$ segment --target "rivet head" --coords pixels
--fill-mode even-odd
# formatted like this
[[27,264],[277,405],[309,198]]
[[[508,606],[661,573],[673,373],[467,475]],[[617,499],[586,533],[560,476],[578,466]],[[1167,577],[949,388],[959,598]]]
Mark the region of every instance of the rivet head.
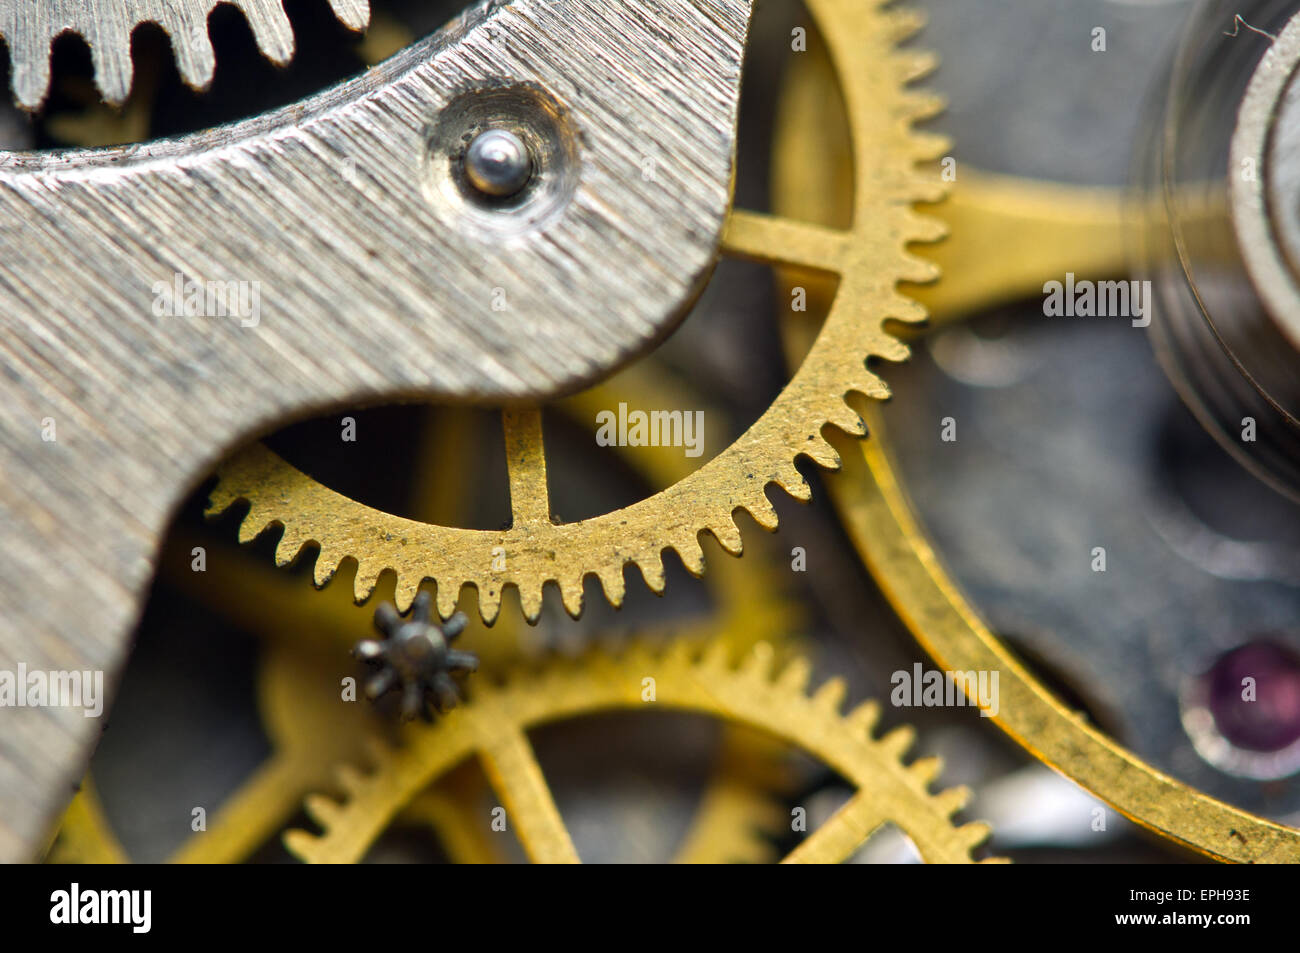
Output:
[[503,129],[491,129],[478,134],[470,144],[465,156],[465,174],[470,185],[478,191],[493,198],[504,198],[517,194],[527,184],[533,173],[533,162],[526,146],[518,135]]

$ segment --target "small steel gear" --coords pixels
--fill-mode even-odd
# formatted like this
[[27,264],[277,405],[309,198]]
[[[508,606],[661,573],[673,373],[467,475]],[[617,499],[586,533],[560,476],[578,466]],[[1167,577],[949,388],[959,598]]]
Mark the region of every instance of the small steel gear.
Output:
[[433,622],[431,598],[427,592],[416,596],[409,619],[403,619],[390,602],[381,604],[375,614],[375,625],[384,637],[380,640],[369,639],[358,643],[353,650],[354,656],[378,669],[366,683],[365,692],[372,702],[392,691],[401,692],[401,716],[409,721],[419,715],[430,721],[429,701],[440,714],[450,710],[460,701],[460,691],[452,675],[477,671],[479,660],[474,654],[450,648],[451,643],[464,632],[468,619],[463,613],[456,613],[441,626]]
[[[932,794],[928,788],[942,768],[937,757],[903,763],[915,733],[904,725],[876,739],[872,734],[880,713],[876,702],[864,702],[846,716],[840,712],[846,687],[840,678],[829,680],[810,696],[805,692],[811,669],[804,659],[795,659],[773,678],[774,654],[769,645],[756,645],[739,668],[733,667],[725,643],[711,644],[702,655],[690,641],[676,641],[663,650],[637,645],[618,656],[596,653],[537,672],[519,672],[497,685],[479,682],[470,701],[445,719],[407,731],[398,749],[375,737],[370,745],[371,771],[365,774],[346,764],[337,771],[343,802],[318,794],[305,800],[306,811],[324,830],[319,836],[300,830],[287,832],[284,842],[294,855],[311,862],[358,862],[396,815],[419,793],[467,757],[476,753],[505,811],[509,826],[534,862],[576,862],[578,857],[525,733],[538,725],[606,711],[664,709],[713,715],[790,744],[824,762],[858,790],[847,803],[785,858],[785,862],[842,862],[884,824],[891,822],[909,836],[926,862],[970,863],[973,850],[989,836],[990,828],[979,821],[956,826],[951,817],[965,805],[970,792],[959,787]],[[648,700],[646,679],[653,679],[653,700]]]
[[907,252],[908,243],[942,238],[942,225],[913,211],[914,202],[938,200],[944,191],[940,178],[917,169],[918,163],[939,156],[947,141],[912,129],[914,122],[940,110],[940,98],[904,87],[935,67],[934,56],[896,45],[922,26],[921,16],[874,0],[813,0],[808,8],[833,44],[834,60],[845,95],[856,167],[852,226],[840,230],[744,211],[733,211],[723,241],[724,251],[737,257],[840,277],[836,301],[810,353],[775,402],[743,436],[709,463],[667,489],[632,506],[577,523],[555,523],[549,505],[540,411],[513,410],[503,413],[513,519],[511,528],[497,532],[442,527],[401,518],[358,503],[316,482],[261,445],[255,445],[222,466],[209,511],[218,514],[242,500],[250,504],[239,534],[247,542],[269,527],[284,528],[275,556],[281,566],[294,561],[311,541],[318,544],[315,581],[323,586],[349,555],[358,562],[354,594],[359,603],[368,598],[384,569],[396,570],[398,608],[409,606],[424,579],[435,581],[438,613],[450,617],[465,584],[477,588],[479,611],[487,622],[497,616],[504,587],[517,587],[525,616],[537,619],[545,583],[557,582],[565,608],[576,617],[582,610],[584,578],[595,575],[614,606],[624,599],[624,567],[634,563],[655,593],[664,588],[663,550],[671,548],[696,576],[705,568],[700,536],[708,532],[732,555],[742,552],[735,512],[744,509],[765,529],[774,530],[779,520],[765,490],[773,483],[802,501],[812,492],[794,464],[802,456],[829,470],[839,467],[839,457],[822,432],[828,424],[861,437],[864,423],[844,399],[853,392],[884,399],[889,389],[865,364],[871,357],[902,361],[909,349],[883,329],[886,321],[921,322],[925,310],[897,290],[899,281],[924,282],[937,277],[934,266]]
[[[116,105],[129,97],[132,81],[131,33],[143,23],[155,23],[170,35],[178,70],[184,82],[198,90],[207,87],[215,71],[215,56],[208,33],[207,17],[220,2],[228,3],[244,13],[261,53],[280,66],[292,60],[295,37],[281,0],[0,0],[0,36],[7,41],[12,68],[12,87],[15,100],[23,109],[36,110],[42,103],[49,88],[51,43],[60,35],[71,32],[84,38],[90,49],[98,86],[105,100]],[[336,17],[351,30],[364,30],[369,20],[369,0],[329,0]]]

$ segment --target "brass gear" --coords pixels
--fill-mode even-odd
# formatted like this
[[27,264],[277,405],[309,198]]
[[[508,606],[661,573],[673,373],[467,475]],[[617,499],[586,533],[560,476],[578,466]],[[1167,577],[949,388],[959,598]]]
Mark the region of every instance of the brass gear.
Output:
[[397,607],[404,612],[425,580],[434,581],[439,615],[450,617],[466,584],[477,589],[480,615],[489,623],[497,617],[504,588],[514,586],[530,622],[540,614],[544,584],[557,582],[566,611],[581,614],[585,577],[596,575],[610,604],[622,604],[625,566],[637,565],[650,589],[658,593],[665,586],[662,552],[672,548],[695,576],[705,570],[701,536],[709,532],[729,554],[740,555],[743,541],[733,514],[743,509],[768,531],[779,522],[765,491],[773,483],[802,501],[812,492],[794,462],[804,456],[826,469],[838,469],[840,459],[822,431],[829,424],[860,438],[864,423],[844,399],[853,392],[884,399],[889,389],[865,364],[870,357],[904,360],[909,349],[883,329],[885,321],[919,322],[925,310],[897,290],[899,281],[924,282],[937,278],[937,268],[907,251],[907,244],[942,238],[942,224],[913,210],[913,203],[941,198],[942,181],[916,166],[941,154],[947,140],[913,130],[913,123],[940,110],[940,98],[904,87],[934,69],[933,55],[896,47],[924,22],[914,11],[885,7],[885,0],[811,0],[807,6],[828,42],[844,94],[855,164],[852,224],[840,230],[746,211],[733,211],[723,237],[723,252],[757,262],[838,276],[838,294],[822,330],[797,372],[768,410],[741,438],[704,466],[653,497],[580,523],[556,523],[549,508],[540,410],[509,410],[503,413],[514,523],[500,532],[437,526],[384,513],[328,489],[257,444],[221,466],[208,512],[221,513],[242,500],[250,504],[239,534],[247,542],[268,528],[283,527],[275,558],[281,566],[296,560],[310,542],[320,545],[314,579],[322,587],[349,556],[358,562],[354,598],[364,603],[384,570],[395,570]]
[[[351,765],[339,766],[338,783],[346,796],[342,803],[320,794],[307,798],[304,807],[324,832],[289,831],[284,840],[291,853],[310,862],[358,862],[399,812],[442,775],[476,753],[522,846],[534,862],[577,862],[577,855],[525,733],[541,724],[608,711],[659,708],[717,716],[795,746],[829,766],[858,790],[847,803],[785,858],[785,862],[841,862],[850,856],[881,826],[891,821],[910,837],[926,862],[967,863],[991,830],[979,821],[956,826],[951,817],[965,805],[970,792],[960,786],[932,794],[928,789],[942,767],[937,757],[902,762],[915,734],[907,725],[873,738],[880,708],[869,700],[843,716],[844,682],[835,677],[810,696],[805,692],[811,668],[804,659],[795,659],[774,677],[774,652],[764,643],[753,648],[739,668],[731,664],[726,643],[711,643],[701,655],[697,644],[681,639],[660,650],[639,644],[616,656],[598,652],[535,672],[518,672],[498,685],[480,680],[467,704],[432,725],[409,728],[396,749],[375,737],[369,746],[372,771],[364,774]],[[646,700],[646,678],[653,678],[653,700]]]

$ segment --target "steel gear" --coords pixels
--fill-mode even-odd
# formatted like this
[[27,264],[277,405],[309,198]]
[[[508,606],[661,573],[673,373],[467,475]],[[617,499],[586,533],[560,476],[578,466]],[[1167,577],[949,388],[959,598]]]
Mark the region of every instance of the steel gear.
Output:
[[[405,733],[402,747],[393,748],[377,738],[370,743],[371,773],[344,764],[337,773],[345,801],[316,794],[305,801],[306,812],[324,829],[319,836],[298,829],[284,835],[289,851],[309,862],[358,862],[392,819],[424,789],[469,755],[477,754],[519,840],[534,862],[577,862],[577,854],[524,732],[541,724],[610,710],[661,708],[713,715],[760,731],[816,757],[858,789],[842,808],[784,859],[784,863],[839,862],[849,857],[883,824],[892,822],[911,838],[926,862],[969,863],[974,849],[989,836],[990,828],[979,821],[956,826],[951,817],[965,805],[970,792],[958,786],[933,795],[928,789],[942,767],[936,757],[902,763],[915,735],[907,725],[873,738],[880,706],[866,701],[845,717],[840,711],[846,686],[836,677],[809,696],[805,691],[811,670],[806,660],[795,659],[773,678],[774,656],[770,646],[757,645],[739,668],[731,666],[726,644],[713,644],[701,655],[690,641],[677,641],[660,650],[637,644],[619,657],[599,653],[537,672],[520,672],[498,685],[478,684],[472,699],[450,717]],[[646,701],[646,678],[653,678],[654,701]]]
[[[35,110],[43,103],[50,84],[50,47],[55,38],[69,32],[83,37],[90,48],[97,84],[106,102],[121,103],[130,95],[132,80],[131,34],[138,25],[152,22],[170,35],[180,77],[193,88],[204,89],[214,77],[215,57],[207,29],[208,16],[220,2],[228,3],[244,13],[261,53],[280,66],[294,57],[294,34],[281,0],[39,0],[3,0],[0,4],[0,36],[7,41],[12,67],[12,88],[16,102],[24,109]],[[365,29],[369,20],[369,0],[329,0],[335,15],[347,28],[357,31]]]
[[401,696],[401,714],[404,720],[411,720],[418,715],[428,720],[432,718],[428,706],[431,701],[440,714],[455,707],[460,699],[460,689],[451,675],[476,671],[480,662],[475,654],[450,648],[450,644],[464,631],[468,619],[461,613],[456,613],[442,625],[433,623],[431,600],[426,592],[415,598],[410,618],[404,621],[390,603],[382,603],[375,613],[375,626],[385,636],[380,640],[369,639],[356,644],[353,655],[378,669],[364,686],[367,697],[373,702],[391,691],[399,691]]
[[239,534],[247,542],[269,527],[284,527],[275,557],[282,566],[295,560],[312,541],[320,546],[314,577],[323,586],[347,556],[358,562],[354,595],[359,603],[368,598],[384,569],[396,571],[398,609],[407,608],[424,579],[435,581],[438,613],[446,619],[454,611],[464,584],[476,588],[482,618],[495,620],[505,586],[517,587],[524,613],[532,621],[540,614],[544,584],[557,582],[565,608],[576,617],[582,610],[584,578],[595,575],[612,605],[622,604],[625,568],[633,563],[655,593],[664,589],[663,550],[672,549],[696,576],[705,568],[700,536],[709,532],[729,554],[740,555],[743,541],[734,514],[743,508],[765,529],[774,530],[779,520],[765,490],[773,483],[802,501],[812,492],[794,464],[802,456],[829,470],[839,467],[839,457],[822,432],[828,424],[862,437],[864,424],[844,398],[853,392],[884,399],[889,389],[865,364],[872,357],[901,361],[909,350],[882,327],[886,321],[919,322],[926,312],[896,289],[899,281],[922,282],[936,278],[936,267],[907,252],[908,243],[942,238],[942,225],[913,211],[914,202],[938,200],[944,190],[938,176],[920,171],[917,163],[937,157],[946,145],[944,138],[915,131],[912,123],[941,109],[941,99],[905,86],[934,68],[932,55],[896,46],[922,26],[920,15],[873,0],[814,0],[808,7],[833,46],[835,64],[845,92],[855,165],[852,225],[841,230],[745,211],[733,211],[723,239],[723,252],[758,262],[839,276],[834,307],[802,365],[769,409],[742,437],[710,462],[667,489],[632,506],[573,524],[554,521],[549,507],[540,411],[514,410],[503,413],[513,515],[511,528],[497,532],[450,528],[396,517],[354,501],[314,481],[259,444],[222,466],[209,511],[218,514],[242,500],[250,504]]

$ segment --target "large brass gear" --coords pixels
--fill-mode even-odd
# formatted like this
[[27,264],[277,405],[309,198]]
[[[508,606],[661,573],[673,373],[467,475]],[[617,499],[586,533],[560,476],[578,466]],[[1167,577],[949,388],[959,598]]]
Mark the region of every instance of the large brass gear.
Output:
[[[843,716],[844,682],[836,677],[807,695],[810,666],[797,658],[774,676],[774,653],[768,645],[756,645],[739,668],[732,665],[726,643],[709,644],[701,654],[699,644],[680,639],[661,650],[638,643],[617,656],[599,652],[533,672],[519,671],[501,683],[478,682],[468,703],[432,725],[410,728],[396,748],[375,737],[370,746],[371,770],[365,774],[348,764],[340,767],[337,778],[346,798],[341,802],[319,794],[305,801],[306,812],[324,829],[319,835],[300,830],[285,834],[290,851],[308,862],[358,862],[391,821],[426,788],[468,757],[477,755],[524,850],[534,862],[577,862],[578,856],[525,733],[538,725],[607,711],[668,709],[717,716],[799,748],[835,770],[858,790],[848,802],[783,860],[794,863],[839,862],[848,858],[882,825],[892,822],[912,839],[924,861],[946,863],[972,863],[972,851],[988,837],[991,829],[980,821],[955,826],[951,817],[964,806],[970,793],[962,786],[931,794],[929,788],[942,767],[935,757],[903,762],[915,734],[907,725],[873,738],[880,710],[876,702],[864,702]],[[646,700],[647,678],[653,679],[654,700]]]
[[539,410],[511,410],[503,413],[513,516],[512,526],[500,532],[450,528],[402,518],[371,508],[319,484],[259,444],[222,466],[209,511],[219,513],[244,500],[250,505],[239,534],[247,542],[271,526],[284,528],[275,556],[280,565],[291,563],[313,541],[321,548],[315,564],[316,583],[323,586],[347,557],[357,560],[355,598],[365,602],[385,569],[396,571],[398,608],[407,608],[424,580],[434,581],[439,615],[449,617],[465,584],[477,589],[480,614],[489,623],[497,617],[504,588],[516,587],[525,616],[532,621],[540,614],[544,584],[557,582],[565,609],[576,617],[582,610],[584,579],[594,574],[612,605],[622,604],[625,566],[636,565],[653,592],[665,587],[662,552],[672,548],[693,575],[705,570],[701,535],[710,533],[729,554],[739,555],[743,546],[734,513],[745,509],[764,529],[775,530],[779,519],[765,492],[771,483],[804,501],[812,492],[794,464],[802,456],[829,470],[839,467],[839,457],[822,432],[828,424],[862,437],[863,421],[844,399],[853,392],[884,399],[889,389],[865,364],[870,357],[904,360],[909,349],[884,329],[885,321],[921,322],[926,312],[896,288],[900,281],[923,282],[935,279],[938,269],[907,251],[907,244],[942,238],[943,226],[913,210],[914,202],[938,200],[944,190],[940,178],[917,167],[943,152],[944,138],[915,131],[912,124],[942,108],[937,96],[904,88],[935,67],[934,56],[896,46],[921,27],[921,16],[876,0],[813,0],[807,5],[828,42],[845,96],[855,170],[852,224],[842,230],[746,211],[733,211],[723,239],[723,252],[740,258],[838,276],[839,284],[833,308],[805,361],[772,405],[742,437],[700,469],[654,496],[622,509],[576,523],[555,523],[549,506]]

